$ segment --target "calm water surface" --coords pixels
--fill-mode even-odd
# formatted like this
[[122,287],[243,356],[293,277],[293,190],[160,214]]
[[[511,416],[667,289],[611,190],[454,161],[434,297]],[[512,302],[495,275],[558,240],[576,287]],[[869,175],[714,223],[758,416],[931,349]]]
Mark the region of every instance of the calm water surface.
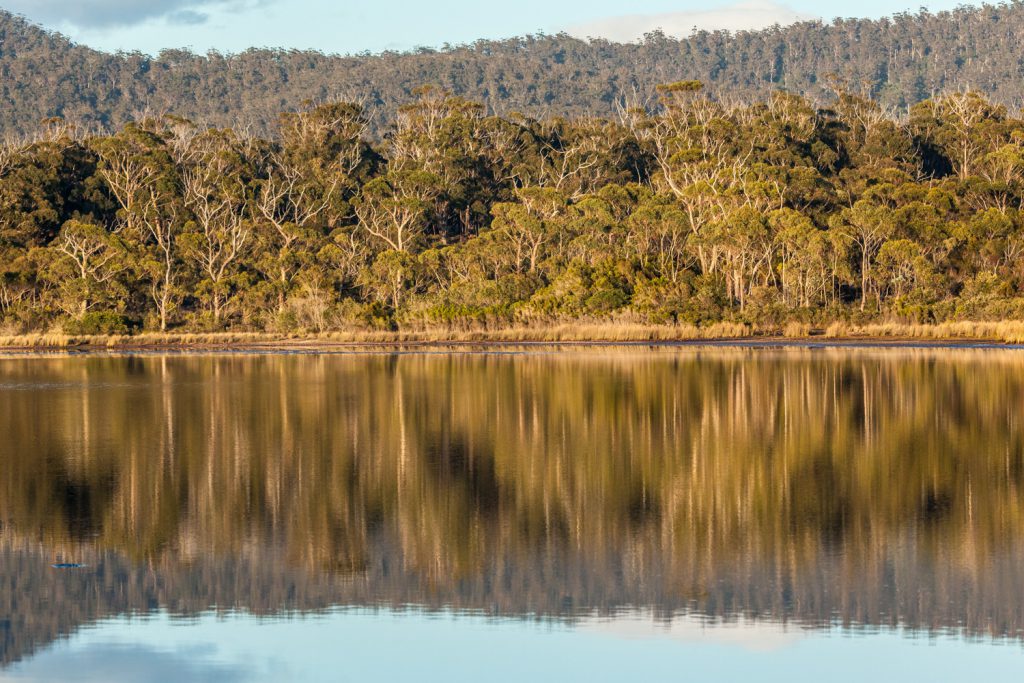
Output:
[[523,353],[16,357],[0,358],[0,681],[563,680],[706,680],[1022,680],[1024,670],[1024,351],[664,348]]

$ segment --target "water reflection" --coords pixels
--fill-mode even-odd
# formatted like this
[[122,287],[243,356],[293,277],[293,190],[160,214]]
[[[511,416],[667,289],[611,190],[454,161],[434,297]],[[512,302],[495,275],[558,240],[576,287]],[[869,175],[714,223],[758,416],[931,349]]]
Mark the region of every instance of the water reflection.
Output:
[[[160,609],[195,615],[212,608],[262,615],[329,610],[338,605],[374,605],[551,619],[568,624],[639,609],[668,622],[684,613],[714,623],[742,619],[803,627],[902,628],[931,633],[1019,638],[1024,634],[1024,410],[1024,354],[998,351],[915,351],[676,349],[528,354],[58,357],[0,359],[0,648],[7,664],[96,619]],[[56,571],[53,563],[81,563],[83,568]]]
[[497,682],[550,681],[703,680],[790,682],[800,680],[858,683],[865,681],[1017,681],[1020,677],[1020,648],[986,647],[950,638],[909,639],[889,632],[853,639],[820,631],[807,631],[750,620],[711,628],[688,616],[674,619],[670,625],[650,623],[645,615],[623,621],[586,619],[570,624],[559,622],[543,624],[451,613],[395,612],[348,609],[310,617],[254,619],[241,614],[203,615],[183,622],[160,612],[144,619],[109,619],[0,673],[0,681],[14,683],[64,681],[111,683],[202,681],[244,681],[248,683],[368,681],[493,681]]

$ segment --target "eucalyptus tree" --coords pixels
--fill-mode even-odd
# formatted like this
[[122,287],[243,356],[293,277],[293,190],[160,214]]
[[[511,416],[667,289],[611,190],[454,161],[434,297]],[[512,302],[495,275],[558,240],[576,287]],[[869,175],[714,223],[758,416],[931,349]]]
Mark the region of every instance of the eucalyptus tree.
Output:
[[483,105],[450,95],[440,88],[425,85],[414,92],[415,100],[399,109],[393,128],[387,137],[386,149],[390,171],[399,175],[417,173],[421,179],[431,179],[435,187],[429,193],[430,208],[425,231],[445,238],[471,235],[488,217],[487,207],[501,196],[502,189],[510,185],[506,160],[496,156],[496,151],[522,151],[515,127],[485,117]]
[[96,141],[95,146],[100,158],[99,174],[119,205],[117,216],[131,252],[132,266],[154,305],[157,323],[160,331],[166,331],[187,291],[187,269],[182,259],[180,239],[184,225],[185,211],[181,195],[181,178],[162,132],[154,122],[131,124],[115,135]]
[[262,178],[258,183],[252,203],[255,235],[260,254],[254,265],[273,287],[278,303],[278,311],[282,313],[299,274],[312,263],[312,258],[323,246],[329,232],[353,220],[352,199],[359,193],[360,187],[376,173],[380,158],[367,141],[369,121],[360,105],[352,103],[327,103],[301,111],[282,115],[279,124],[280,142],[266,154]]
[[498,204],[493,207],[494,217],[492,227],[504,249],[508,265],[517,273],[534,273],[549,250],[557,240],[565,236],[559,229],[570,210],[568,199],[557,190],[552,188],[533,187],[520,189],[517,193],[518,201]]
[[727,105],[706,95],[702,83],[694,80],[659,86],[663,111],[649,121],[645,128],[660,172],[656,177],[656,186],[674,195],[685,212],[702,273],[713,273],[717,270],[721,255],[716,242],[704,234],[710,226],[721,224],[745,198],[739,183],[747,176],[753,152],[752,141],[742,139],[735,106]]
[[95,181],[96,155],[84,142],[79,131],[58,119],[46,120],[37,135],[20,141],[7,140],[0,148],[0,280],[0,317],[9,320],[20,320],[19,324],[40,325],[42,316],[42,290],[50,285],[40,272],[47,264],[45,247],[56,238],[66,221],[78,218],[89,222],[103,212],[105,200]]
[[421,247],[428,230],[433,200],[439,196],[438,176],[422,170],[389,170],[387,174],[368,181],[354,201],[354,206],[359,228],[379,249],[410,253]]
[[827,232],[818,228],[808,217],[792,209],[786,208],[771,213],[767,220],[772,224],[777,246],[777,268],[783,301],[786,305],[801,308],[808,308],[818,305],[827,305],[834,300],[836,285],[836,274],[832,266],[832,253],[836,245],[830,240]]
[[866,200],[860,200],[851,207],[844,209],[832,218],[831,227],[844,236],[855,246],[859,257],[860,289],[860,310],[865,311],[867,300],[874,286],[880,303],[880,294],[877,290],[873,267],[880,248],[896,232],[896,223],[891,211],[885,207]]
[[910,127],[935,156],[931,161],[932,171],[941,174],[946,166],[963,182],[978,173],[981,160],[987,154],[999,148],[1009,140],[1010,128],[1006,108],[992,103],[976,91],[949,93],[916,105],[911,112]]
[[209,130],[191,139],[189,156],[178,169],[181,178],[183,202],[189,213],[181,238],[183,256],[197,272],[196,293],[204,298],[214,327],[221,327],[225,306],[233,298],[235,288],[245,283],[240,280],[253,240],[253,227],[250,212],[250,203],[256,170],[245,144],[231,131]]
[[65,223],[57,237],[51,244],[44,268],[45,276],[58,292],[56,303],[64,312],[75,318],[82,318],[91,310],[99,306],[117,307],[125,288],[119,279],[128,267],[126,247],[120,236],[99,225],[73,220]]

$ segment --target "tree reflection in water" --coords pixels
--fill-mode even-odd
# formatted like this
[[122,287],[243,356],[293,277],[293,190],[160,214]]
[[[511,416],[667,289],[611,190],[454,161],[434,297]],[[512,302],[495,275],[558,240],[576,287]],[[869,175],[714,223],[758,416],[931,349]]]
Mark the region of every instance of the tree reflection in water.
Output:
[[[110,615],[161,608],[190,615],[213,607],[265,614],[346,605],[407,605],[561,619],[640,608],[666,618],[683,611],[719,619],[743,617],[809,625],[893,626],[1020,638],[1024,605],[1024,504],[1024,356],[1008,350],[756,350],[707,348],[506,354],[240,355],[10,358],[0,361],[0,499],[3,662],[10,662],[84,623]],[[68,572],[52,569],[60,561],[88,565]]]

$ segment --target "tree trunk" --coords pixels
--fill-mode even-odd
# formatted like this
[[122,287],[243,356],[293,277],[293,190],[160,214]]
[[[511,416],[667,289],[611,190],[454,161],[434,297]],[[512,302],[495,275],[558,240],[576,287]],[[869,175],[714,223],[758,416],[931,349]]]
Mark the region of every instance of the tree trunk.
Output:
[[867,251],[865,247],[862,254],[862,288],[861,309],[862,313],[866,307],[866,301],[868,290],[867,284],[868,282],[868,264]]
[[280,268],[280,286],[278,296],[278,313],[283,314],[285,310],[286,304],[287,278],[287,274],[284,268]]

